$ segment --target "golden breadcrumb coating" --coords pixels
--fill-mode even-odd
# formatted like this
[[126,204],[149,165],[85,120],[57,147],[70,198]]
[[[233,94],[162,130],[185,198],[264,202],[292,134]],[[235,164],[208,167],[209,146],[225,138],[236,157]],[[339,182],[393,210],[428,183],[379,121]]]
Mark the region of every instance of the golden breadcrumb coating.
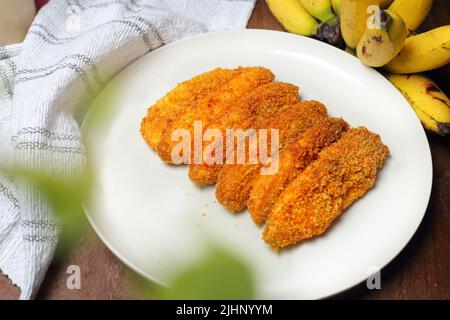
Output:
[[274,81],[274,74],[268,69],[260,67],[249,67],[240,69],[240,73],[225,84],[212,91],[204,97],[198,100],[191,108],[187,108],[181,113],[167,124],[162,134],[161,139],[156,149],[158,154],[162,160],[168,163],[172,163],[171,154],[173,147],[177,145],[179,141],[172,141],[172,133],[178,129],[185,129],[191,132],[191,137],[193,137],[193,129],[195,121],[201,121],[203,127],[206,127],[214,120],[225,115],[232,105],[236,103],[241,96],[259,86]]
[[191,108],[197,101],[217,88],[222,86],[240,73],[241,69],[233,70],[218,68],[202,74],[179,84],[172,90],[148,109],[146,117],[141,121],[141,133],[148,145],[154,149],[156,148],[161,138],[161,134],[171,119],[184,112],[187,108]]
[[248,209],[255,223],[259,225],[265,222],[274,204],[287,185],[297,177],[311,162],[315,160],[322,149],[330,145],[339,139],[343,132],[347,131],[349,126],[344,120],[336,118],[331,118],[323,121],[315,125],[309,129],[297,140],[293,142],[281,150],[279,156],[280,164],[278,172],[273,175],[258,175],[253,181],[248,202]]
[[[224,165],[219,173],[218,180],[216,187],[216,197],[220,203],[232,212],[238,212],[242,211],[246,208],[252,184],[253,179],[259,175],[260,171],[261,165],[257,164],[231,164],[229,165]],[[299,103],[288,108],[261,126],[263,128],[279,130],[279,139],[280,147],[287,145],[301,135],[311,127],[327,118],[327,111],[325,106],[319,102],[315,101],[307,101]],[[268,150],[272,150],[269,145]]]
[[[226,137],[226,129],[259,129],[262,123],[267,122],[268,119],[272,119],[277,112],[284,107],[297,103],[299,100],[299,91],[298,87],[291,84],[280,82],[273,82],[258,87],[243,96],[235,105],[231,105],[229,110],[226,115],[212,122],[206,129],[217,129],[221,131],[224,138]],[[217,181],[217,177],[222,165],[220,164],[204,164],[190,164],[189,173],[189,178],[199,186],[214,185]],[[225,142],[223,156],[223,161],[225,161]]]
[[347,207],[367,192],[375,183],[377,172],[382,166],[384,160],[389,156],[389,150],[381,141],[380,137],[365,128],[354,128],[346,132],[341,139],[331,146],[326,148],[319,154],[319,158],[311,164],[285,189],[276,202],[270,214],[262,237],[273,249],[278,250],[284,247],[295,244],[305,239],[323,234],[335,219],[339,217]]

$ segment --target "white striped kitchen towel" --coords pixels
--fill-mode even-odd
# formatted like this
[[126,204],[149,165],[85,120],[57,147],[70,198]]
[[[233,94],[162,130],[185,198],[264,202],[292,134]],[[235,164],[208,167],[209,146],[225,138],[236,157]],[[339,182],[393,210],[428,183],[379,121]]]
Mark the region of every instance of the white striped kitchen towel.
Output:
[[[84,149],[80,137],[80,122],[92,99],[112,76],[136,59],[165,44],[195,34],[245,27],[254,6],[255,0],[52,0],[40,10],[22,44],[0,48],[0,170],[11,162],[29,169],[55,173],[67,179],[81,172],[85,158]],[[51,208],[39,191],[25,182],[5,174],[0,174],[0,268],[21,290],[21,299],[33,299],[53,256],[60,229]]]

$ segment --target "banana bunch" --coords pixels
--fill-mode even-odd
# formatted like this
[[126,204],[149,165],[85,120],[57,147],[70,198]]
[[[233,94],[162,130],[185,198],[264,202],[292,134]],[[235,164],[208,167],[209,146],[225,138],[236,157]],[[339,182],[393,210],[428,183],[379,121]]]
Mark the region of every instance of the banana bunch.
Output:
[[355,55],[365,64],[371,67],[383,68],[390,73],[386,77],[403,93],[422,122],[425,128],[442,135],[450,134],[450,101],[436,84],[421,73],[438,68],[450,63],[450,24],[421,34],[414,33],[430,12],[434,0],[266,0],[270,10],[287,31],[306,36],[310,36],[341,48]]
[[333,0],[266,0],[267,5],[272,13],[287,31],[300,35],[314,37],[322,41],[326,42],[335,46],[344,48],[345,44],[343,40],[339,29],[340,27],[339,21],[336,15],[339,8],[339,1]]
[[417,35],[413,33],[421,24],[428,14],[432,6],[433,0],[397,0],[388,2],[379,0],[341,0],[340,7],[342,33],[348,47],[356,49],[356,54],[363,63],[372,67],[384,67],[389,73],[387,77],[402,93],[409,102],[426,129],[442,135],[450,134],[450,102],[448,98],[431,79],[419,73],[435,69],[450,63],[450,25],[445,26]]
[[[381,31],[389,34],[389,37],[378,42],[380,48],[375,52],[370,55],[374,60],[379,59],[378,55],[383,55],[385,60],[386,55],[391,55],[391,60],[397,56],[398,52],[394,55],[391,47],[398,47],[403,48],[405,35],[410,36],[421,24],[428,14],[432,6],[433,0],[397,0],[393,1],[385,0],[340,0],[341,31],[344,39],[348,47],[355,49],[359,45],[363,47],[362,41],[367,43],[372,37],[378,37],[381,29]],[[361,57],[361,51],[357,57]],[[406,29],[405,33],[402,28]],[[366,61],[370,62],[366,57]]]

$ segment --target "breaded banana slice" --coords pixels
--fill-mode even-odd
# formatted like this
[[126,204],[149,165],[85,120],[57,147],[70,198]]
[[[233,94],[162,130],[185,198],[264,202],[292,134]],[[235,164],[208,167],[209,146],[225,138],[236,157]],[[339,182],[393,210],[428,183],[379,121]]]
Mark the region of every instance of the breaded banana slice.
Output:
[[[231,164],[229,165],[224,165],[219,173],[218,180],[216,187],[216,197],[220,203],[226,207],[230,212],[238,212],[243,211],[246,207],[252,185],[252,181],[260,174],[261,164]],[[327,118],[327,111],[325,106],[319,102],[315,101],[306,101],[292,106],[286,109],[278,115],[261,126],[263,128],[279,130],[279,142],[281,148],[297,138],[311,127]],[[273,152],[278,152],[278,150],[272,151],[270,147],[267,149]]]
[[[299,102],[299,88],[289,83],[277,82],[273,82],[258,87],[242,97],[239,102],[231,106],[227,114],[211,123],[207,129],[219,129],[225,139],[227,129],[241,129],[245,130],[249,128],[255,129],[259,129],[262,124],[273,118],[280,109]],[[190,164],[189,173],[189,178],[199,186],[203,186],[215,184],[222,164],[209,164],[203,163],[201,164]],[[225,143],[224,143],[222,159],[225,161]]]
[[203,128],[208,126],[214,120],[225,115],[232,105],[236,104],[241,96],[259,86],[274,81],[274,74],[268,69],[260,67],[250,67],[240,69],[240,73],[225,84],[211,91],[204,97],[198,100],[192,107],[185,110],[169,122],[163,132],[159,143],[156,149],[158,154],[162,160],[168,163],[172,163],[171,154],[172,150],[180,141],[172,141],[172,134],[178,129],[184,129],[189,131],[193,137],[194,121],[201,121]]
[[381,141],[380,137],[365,128],[355,128],[346,132],[341,139],[331,146],[326,148],[319,154],[319,158],[311,164],[292,182],[287,187],[276,202],[268,219],[263,235],[264,240],[275,250],[294,244],[306,239],[323,234],[335,219],[339,217],[351,204],[366,193],[375,183],[377,172],[382,166],[384,161],[389,156],[389,150]]
[[281,150],[279,156],[280,163],[278,172],[273,175],[258,175],[253,181],[248,204],[248,209],[255,223],[259,225],[265,222],[274,204],[287,185],[297,177],[312,161],[316,159],[320,151],[338,140],[344,132],[348,130],[348,125],[344,120],[336,118],[329,118],[315,125],[309,129],[297,140],[293,142]]
[[148,145],[154,149],[156,148],[161,138],[162,133],[170,119],[177,116],[187,108],[189,108],[200,99],[218,87],[223,85],[239,74],[242,69],[227,69],[218,68],[202,74],[179,84],[172,90],[148,109],[146,117],[141,121],[141,133]]

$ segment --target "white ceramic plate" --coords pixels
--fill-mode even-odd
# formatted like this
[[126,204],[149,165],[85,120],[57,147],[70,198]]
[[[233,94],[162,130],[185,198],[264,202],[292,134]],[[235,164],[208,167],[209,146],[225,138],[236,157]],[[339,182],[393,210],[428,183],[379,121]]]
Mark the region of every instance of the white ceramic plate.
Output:
[[[375,70],[365,67],[354,57],[330,46],[308,38],[270,31],[247,30],[203,35],[176,42],[154,51],[135,62],[114,81],[117,97],[107,108],[116,110],[107,126],[100,125],[95,115],[100,107],[92,108],[85,121],[84,132],[95,175],[94,200],[85,206],[88,216],[99,235],[111,250],[130,267],[148,278],[165,284],[171,271],[195,261],[211,242],[224,245],[253,266],[257,280],[258,298],[320,298],[335,294],[353,286],[366,279],[373,268],[385,266],[404,248],[420,224],[428,203],[432,182],[432,163],[426,136],[413,111],[397,90]],[[261,240],[261,229],[254,225],[247,213],[231,215],[215,202],[214,188],[198,189],[187,178],[187,168],[167,166],[149,149],[139,133],[140,121],[146,113],[146,109],[181,81],[217,67],[235,68],[239,66],[263,66],[271,69],[279,80],[300,85],[303,99],[316,99],[326,104],[332,116],[342,116],[353,126],[363,125],[380,134],[384,143],[390,147],[391,155],[380,173],[375,187],[344,214],[324,236],[276,254]]]

